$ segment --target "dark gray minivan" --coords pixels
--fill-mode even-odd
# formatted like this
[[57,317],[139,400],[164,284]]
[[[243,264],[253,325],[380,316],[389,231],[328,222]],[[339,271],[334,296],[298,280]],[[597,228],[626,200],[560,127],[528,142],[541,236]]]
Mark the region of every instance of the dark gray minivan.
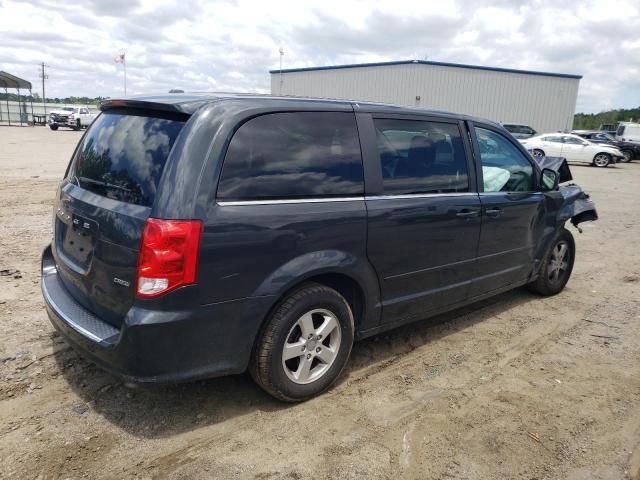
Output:
[[42,289],[50,319],[68,342],[97,364],[129,380],[143,382],[174,382],[251,371],[254,379],[269,393],[285,401],[301,401],[328,389],[346,365],[354,340],[446,311],[525,284],[545,296],[560,292],[570,277],[575,256],[574,240],[563,224],[595,218],[576,213],[571,206],[576,190],[558,186],[559,174],[553,169],[542,169],[502,126],[485,120],[440,112],[355,102],[261,96],[180,94],[109,100],[77,146],[55,198],[53,240],[42,257]]

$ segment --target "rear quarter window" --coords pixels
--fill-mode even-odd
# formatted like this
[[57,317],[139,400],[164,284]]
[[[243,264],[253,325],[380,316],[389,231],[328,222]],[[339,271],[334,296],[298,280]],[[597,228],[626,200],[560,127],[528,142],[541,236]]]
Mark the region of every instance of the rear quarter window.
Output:
[[109,198],[148,207],[153,204],[159,181],[171,149],[185,122],[184,118],[164,118],[134,114],[127,112],[117,113],[105,112],[98,116],[83,139],[78,148],[67,178],[70,181],[85,189]]
[[225,157],[217,193],[218,200],[248,200],[292,198],[350,196],[363,194],[363,168],[355,118],[352,113],[332,112],[288,112],[269,114],[253,118],[242,125],[233,136]]

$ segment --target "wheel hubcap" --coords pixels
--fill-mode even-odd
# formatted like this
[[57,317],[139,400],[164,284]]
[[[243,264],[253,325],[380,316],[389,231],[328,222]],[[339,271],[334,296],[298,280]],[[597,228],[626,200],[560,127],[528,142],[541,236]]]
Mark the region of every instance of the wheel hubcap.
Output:
[[543,155],[541,151],[536,150],[533,152],[533,156],[538,158],[543,157]]
[[323,376],[329,369],[335,360],[339,351],[341,338],[341,330],[340,325],[335,314],[326,309],[315,309],[306,313],[299,318],[290,330],[284,345],[282,353],[282,363],[285,373],[289,379],[298,384],[306,384],[314,382]]
[[598,155],[597,157],[596,155],[595,161],[596,165],[600,166],[604,166],[608,164],[608,159],[606,156],[602,155]]
[[568,244],[564,241],[557,243],[552,251],[548,271],[548,278],[553,283],[560,283],[564,278],[567,272],[569,263],[569,251]]
[[623,151],[623,153],[624,157],[627,162],[631,160],[631,156],[632,156],[631,152],[627,151]]

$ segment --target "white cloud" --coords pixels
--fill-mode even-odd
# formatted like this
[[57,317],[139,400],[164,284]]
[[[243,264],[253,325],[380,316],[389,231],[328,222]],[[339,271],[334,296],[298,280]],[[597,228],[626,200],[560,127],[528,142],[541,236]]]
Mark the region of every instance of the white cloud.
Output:
[[126,50],[128,93],[165,92],[172,88],[200,91],[212,90],[269,92],[269,70],[278,67],[280,45],[285,48],[284,67],[296,67],[418,58],[442,61],[582,74],[577,110],[592,112],[610,108],[635,107],[640,101],[640,44],[636,38],[640,15],[637,0],[569,1],[561,3],[543,0],[483,0],[429,1],[399,0],[376,2],[345,0],[325,0],[312,3],[288,0],[261,1],[235,0],[218,1],[194,0],[91,0],[66,3],[52,0],[0,0],[0,68],[31,80],[36,91],[40,91],[37,64],[42,61],[51,66],[46,96],[117,96],[122,94],[122,67],[112,62],[116,54]]

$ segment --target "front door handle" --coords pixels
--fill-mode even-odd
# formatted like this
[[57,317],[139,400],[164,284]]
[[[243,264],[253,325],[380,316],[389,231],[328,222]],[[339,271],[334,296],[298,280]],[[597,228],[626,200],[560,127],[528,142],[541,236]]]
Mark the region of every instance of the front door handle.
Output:
[[485,215],[488,217],[493,217],[493,218],[501,216],[502,212],[502,210],[501,209],[496,207],[496,208],[485,209]]
[[460,218],[470,218],[477,217],[479,214],[478,210],[469,210],[465,209],[456,213],[456,216]]

